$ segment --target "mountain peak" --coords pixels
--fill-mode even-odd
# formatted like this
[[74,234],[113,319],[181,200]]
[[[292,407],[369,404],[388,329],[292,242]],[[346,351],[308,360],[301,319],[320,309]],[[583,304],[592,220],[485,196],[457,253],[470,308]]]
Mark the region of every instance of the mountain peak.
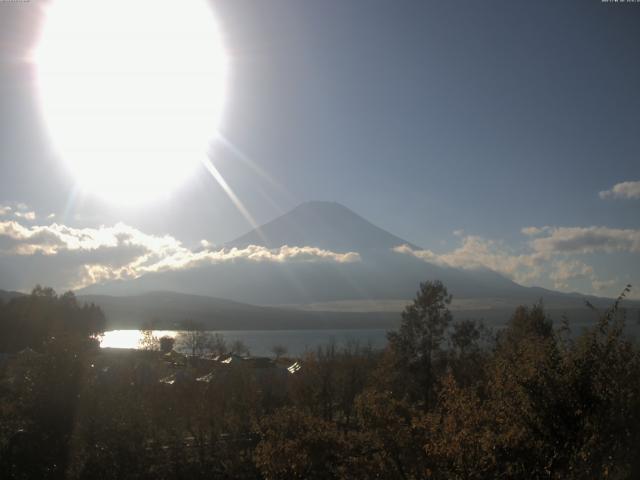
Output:
[[309,201],[299,205],[287,213],[251,231],[228,244],[230,246],[242,248],[252,244],[273,248],[277,248],[283,245],[296,246],[311,246],[339,252],[354,251],[359,252],[375,250],[389,250],[396,246],[410,243],[373,224],[343,205],[336,202],[326,201]]

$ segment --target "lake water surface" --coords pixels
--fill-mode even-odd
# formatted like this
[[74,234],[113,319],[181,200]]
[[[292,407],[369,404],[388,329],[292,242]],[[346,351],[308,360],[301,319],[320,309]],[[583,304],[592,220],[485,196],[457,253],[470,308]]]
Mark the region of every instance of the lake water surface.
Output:
[[[314,350],[320,346],[325,346],[334,343],[339,347],[356,340],[361,346],[370,345],[375,349],[382,349],[386,344],[386,329],[354,329],[326,330],[256,330],[234,331],[214,331],[210,333],[220,333],[229,344],[236,340],[241,340],[249,349],[252,356],[272,356],[272,348],[276,345],[281,345],[285,347],[289,355],[298,356],[309,350]],[[105,333],[101,341],[101,348],[138,348],[142,335],[139,330],[112,330]],[[177,338],[181,331],[153,331],[154,336],[159,338],[165,335]]]
[[[320,329],[316,330],[235,330],[213,331],[209,332],[222,334],[228,344],[240,339],[249,349],[252,356],[273,356],[272,349],[275,345],[285,346],[288,354],[294,356],[299,356],[310,350],[314,350],[320,346],[325,346],[334,343],[339,347],[344,345],[348,342],[356,341],[362,346],[370,345],[375,349],[382,349],[387,345],[386,329]],[[101,341],[101,348],[138,348],[142,336],[140,330],[112,330],[105,333]],[[636,321],[627,321],[625,331],[629,338],[635,341],[640,338],[640,318]],[[572,331],[571,337],[575,338],[587,328],[595,326],[595,321],[589,322],[575,322],[571,323]],[[157,330],[152,333],[158,338],[167,335],[175,338],[182,332],[178,331],[163,331]],[[505,326],[497,324],[491,326],[496,331]],[[175,349],[180,350],[179,344]]]

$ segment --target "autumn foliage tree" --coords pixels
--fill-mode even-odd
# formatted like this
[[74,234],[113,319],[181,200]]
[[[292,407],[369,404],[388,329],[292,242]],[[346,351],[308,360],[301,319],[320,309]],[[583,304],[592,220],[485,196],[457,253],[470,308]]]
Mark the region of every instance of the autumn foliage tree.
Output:
[[635,478],[639,472],[635,453],[640,437],[640,358],[638,350],[623,334],[624,316],[619,305],[627,292],[628,287],[610,309],[600,315],[595,325],[575,341],[565,342],[553,327],[540,304],[530,309],[518,308],[502,334],[488,364],[485,378],[470,386],[461,386],[449,374],[441,382],[439,403],[426,420],[425,427],[429,432],[424,449],[437,461],[439,469],[449,478]]
[[[92,338],[101,318],[97,311],[79,305],[71,295],[58,296],[48,289],[37,289],[33,295],[0,308],[4,331],[32,346],[0,364],[0,478],[122,478],[159,479],[189,478],[292,479],[531,479],[640,478],[640,349],[627,335],[623,302],[629,286],[607,311],[594,311],[594,323],[581,334],[570,332],[566,323],[558,329],[541,304],[518,307],[496,335],[475,321],[451,319],[451,296],[440,282],[425,282],[403,314],[399,330],[390,333],[388,346],[383,352],[355,344],[323,346],[296,359],[298,368],[291,369],[281,360],[237,357],[200,358],[178,365],[160,351],[101,352]],[[194,355],[242,351],[198,327],[192,329],[192,335],[178,344]],[[25,333],[14,329],[18,320],[25,321]]]
[[104,331],[106,320],[104,315],[100,308],[93,304],[79,304],[73,292],[67,292],[59,296],[53,289],[37,285],[32,291],[30,295],[19,296],[0,306],[0,352],[15,352],[25,348],[40,349],[42,345],[52,337],[70,335],[85,338],[98,335]]

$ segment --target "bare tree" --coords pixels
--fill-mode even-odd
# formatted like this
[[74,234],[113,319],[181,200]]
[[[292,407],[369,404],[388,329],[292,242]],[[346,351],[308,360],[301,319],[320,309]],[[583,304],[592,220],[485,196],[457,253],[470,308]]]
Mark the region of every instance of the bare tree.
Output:
[[140,338],[138,342],[138,345],[141,350],[159,350],[160,344],[158,339],[153,333],[153,327],[151,323],[146,323],[142,325],[140,332]]
[[186,320],[183,324],[184,331],[179,334],[178,338],[180,345],[188,351],[193,358],[204,355],[208,350],[211,334],[205,330],[203,324],[189,320]]
[[274,345],[271,350],[271,352],[275,355],[276,359],[276,360],[287,354],[287,349],[285,346],[281,345]]
[[230,352],[231,353],[235,355],[249,355],[250,352],[248,346],[247,348],[246,344],[241,340],[238,339],[233,341],[231,345]]
[[171,337],[172,336],[165,335],[159,339],[159,343],[161,352],[166,353],[168,353],[172,351],[175,343],[175,338]]
[[204,329],[204,326],[200,323],[188,320],[183,323],[184,330],[178,337],[178,341],[181,347],[187,350],[192,357],[211,355],[215,356],[225,354],[231,352],[239,354],[248,353],[248,350],[241,341],[238,346],[236,341],[230,348],[223,335],[219,333],[213,333]]
[[208,353],[215,356],[218,355],[222,355],[228,353],[229,348],[225,340],[223,335],[219,333],[212,334],[208,333],[207,343],[207,347]]

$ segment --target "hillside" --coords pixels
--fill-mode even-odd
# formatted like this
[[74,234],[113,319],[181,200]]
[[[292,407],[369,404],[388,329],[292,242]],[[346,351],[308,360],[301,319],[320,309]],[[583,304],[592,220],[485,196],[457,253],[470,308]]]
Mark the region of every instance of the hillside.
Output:
[[358,312],[320,312],[281,308],[260,307],[216,298],[163,291],[165,292],[151,292],[139,295],[118,297],[103,295],[81,295],[77,298],[82,302],[91,302],[101,307],[107,318],[107,329],[130,328],[139,328],[146,324],[150,324],[157,329],[179,329],[183,321],[188,320],[197,322],[212,330],[247,330],[341,328],[395,328],[399,319],[399,314],[395,312],[366,313]]
[[24,295],[23,293],[12,291],[0,290],[0,301],[5,302],[6,302],[14,298]]

